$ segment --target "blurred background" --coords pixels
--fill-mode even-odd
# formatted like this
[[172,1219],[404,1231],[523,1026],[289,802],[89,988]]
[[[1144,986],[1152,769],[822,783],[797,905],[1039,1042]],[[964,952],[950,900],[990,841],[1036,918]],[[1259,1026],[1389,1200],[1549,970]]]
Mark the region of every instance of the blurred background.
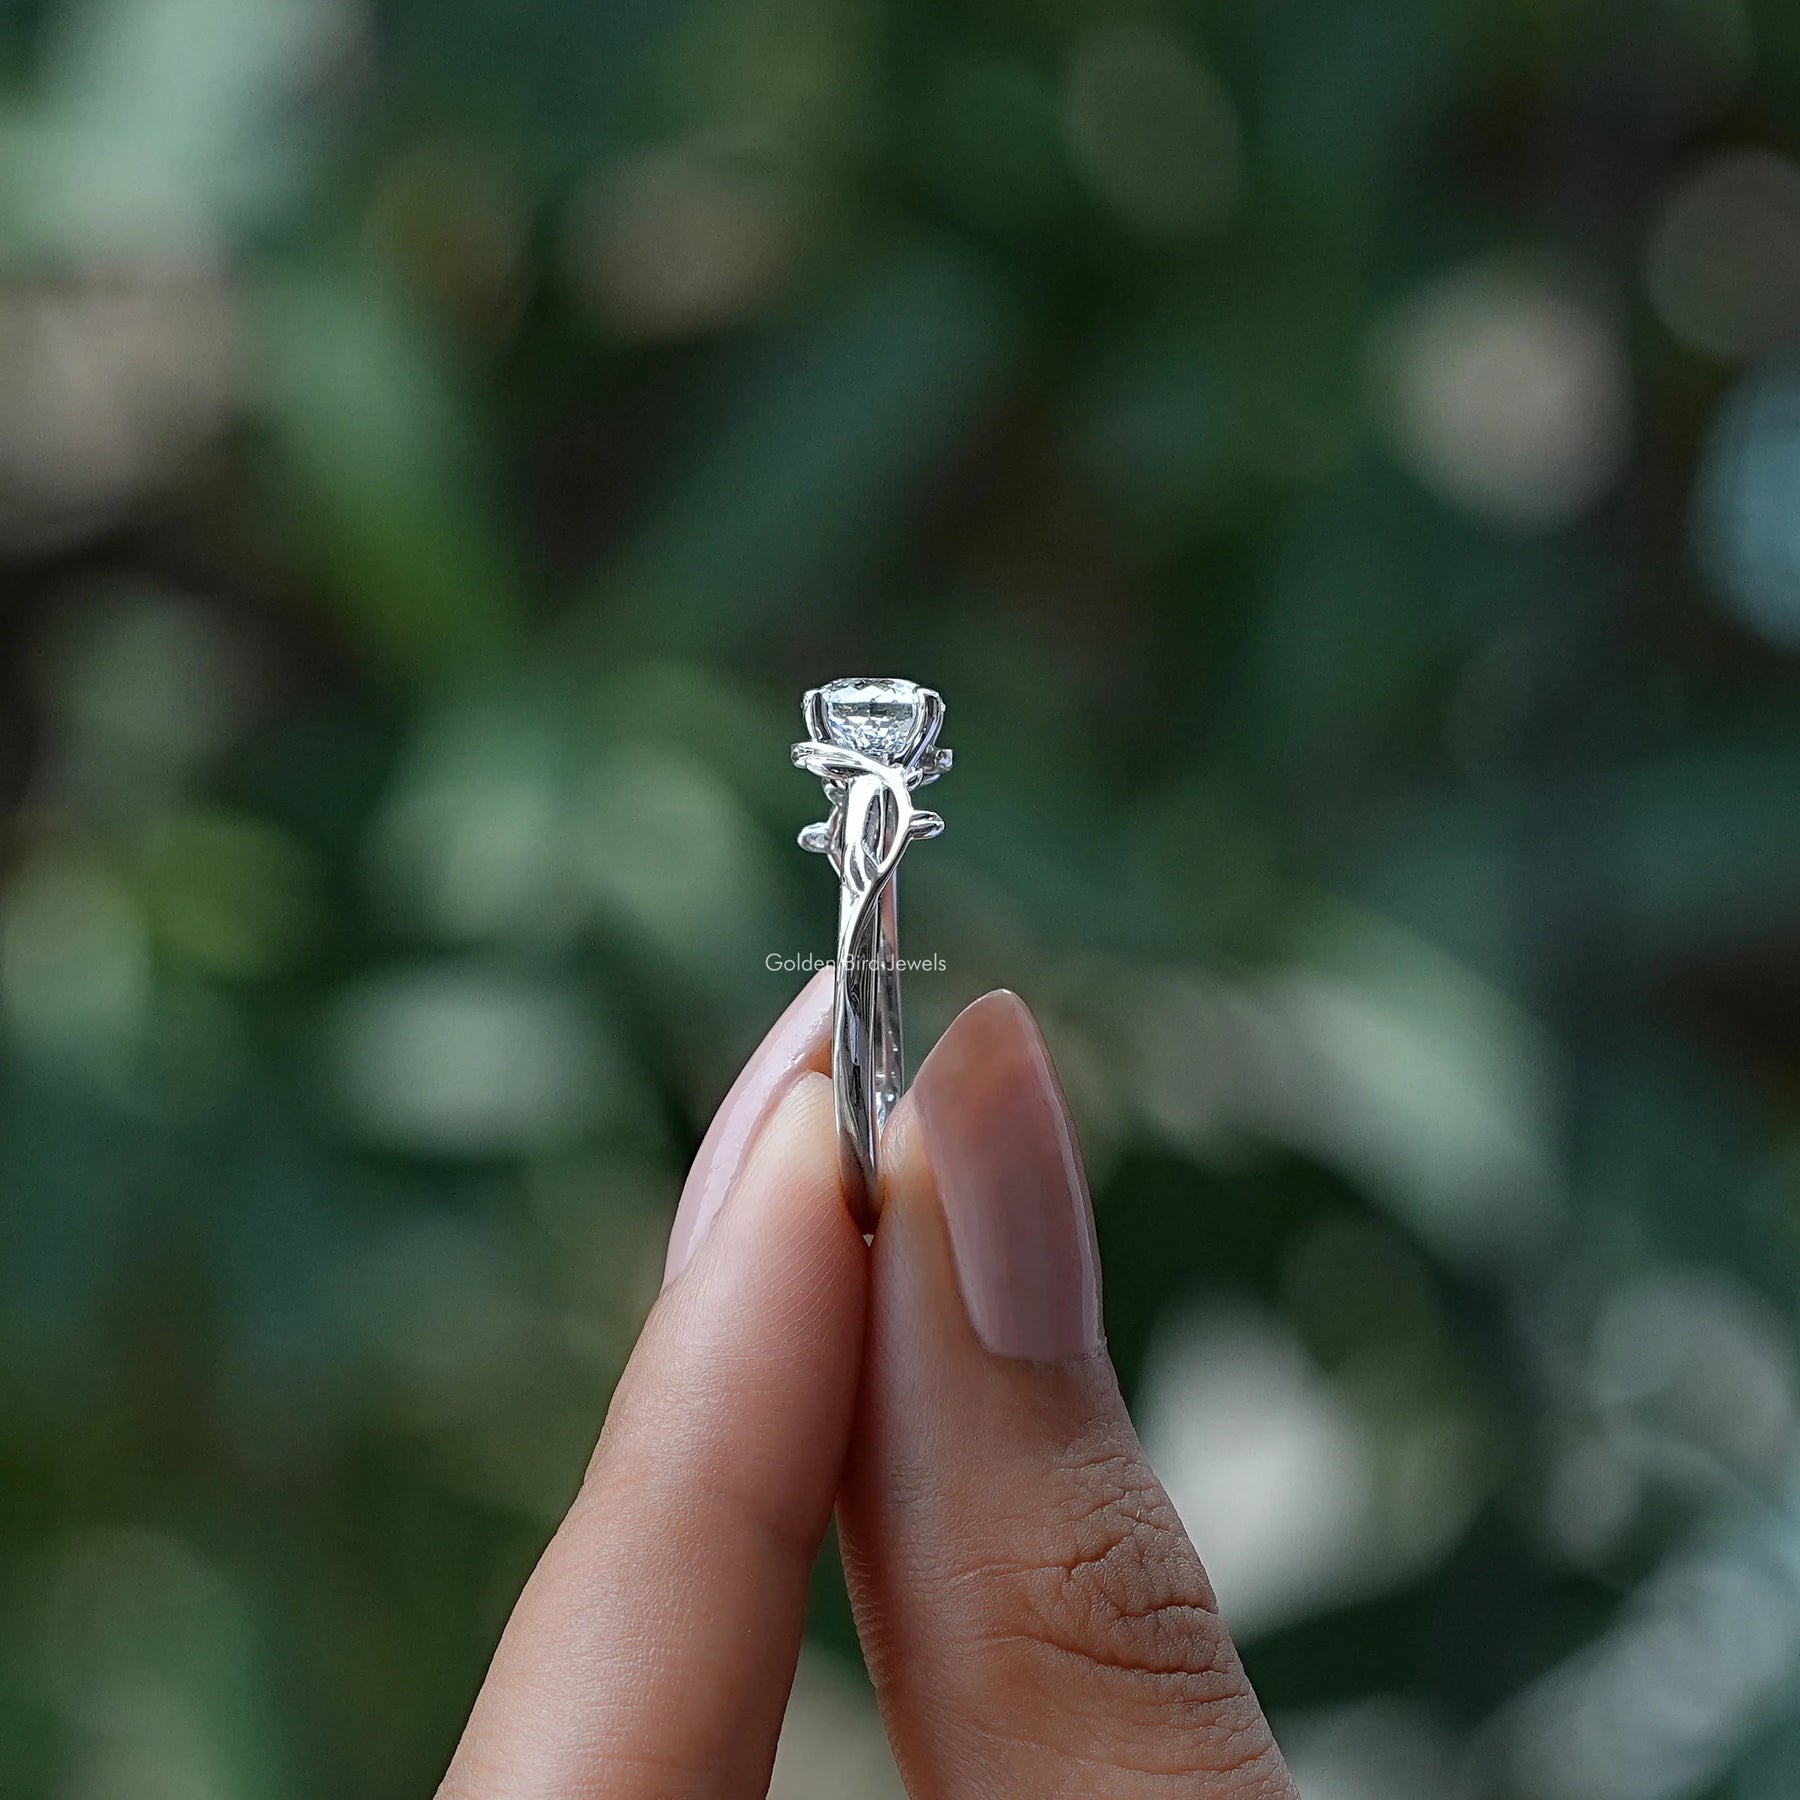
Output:
[[[787,762],[803,686],[841,674],[905,674],[947,695],[947,837],[908,860],[905,930],[914,1057],[968,998],[1010,984],[1044,1016],[1092,1159],[1116,1354],[1151,1448],[1206,1557],[1309,1800],[1781,1800],[1800,1794],[1800,12],[1784,0],[1143,0],[5,0],[0,20],[0,1634],[0,1793],[23,1800],[401,1800],[433,1790],[516,1588],[569,1497],[657,1277],[681,1172],[729,1077],[801,978],[765,963],[829,950],[832,882],[792,841],[819,795]],[[828,1551],[778,1779],[781,1800],[896,1796]]]

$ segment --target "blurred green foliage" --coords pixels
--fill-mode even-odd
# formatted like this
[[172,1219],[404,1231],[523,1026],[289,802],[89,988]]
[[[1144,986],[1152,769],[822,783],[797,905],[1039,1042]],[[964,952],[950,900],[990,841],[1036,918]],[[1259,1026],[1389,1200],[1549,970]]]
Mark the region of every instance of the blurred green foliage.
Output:
[[[436,1781],[517,1584],[568,1497],[655,1282],[679,1175],[714,1102],[797,978],[764,963],[826,949],[832,898],[791,838],[817,801],[786,761],[802,687],[844,672],[915,676],[949,698],[948,836],[908,864],[907,950],[948,964],[911,980],[915,1050],[984,987],[1019,987],[1047,1020],[1093,1162],[1118,1361],[1312,1800],[1792,1800],[1800,1770],[1800,1036],[1800,13],[1783,0],[1364,0],[1364,4],[943,0],[17,0],[0,11],[0,754],[10,818],[0,892],[0,1793],[128,1800],[420,1795]],[[855,1652],[831,1565],[819,1574],[817,1668]]]

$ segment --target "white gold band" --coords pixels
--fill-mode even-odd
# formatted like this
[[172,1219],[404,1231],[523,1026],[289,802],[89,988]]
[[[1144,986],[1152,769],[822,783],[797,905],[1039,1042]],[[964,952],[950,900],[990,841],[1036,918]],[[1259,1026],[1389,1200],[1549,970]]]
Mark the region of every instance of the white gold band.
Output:
[[792,748],[795,764],[822,778],[831,809],[828,819],[801,831],[801,847],[827,855],[840,881],[834,1012],[833,1067],[841,1180],[846,1198],[865,1230],[872,1227],[879,1200],[879,1149],[882,1130],[904,1087],[903,1023],[897,931],[896,868],[909,843],[942,831],[942,818],[913,804],[913,791],[949,770],[952,755],[935,743],[945,710],[940,695],[907,682],[846,680],[808,691],[802,706],[810,738]]

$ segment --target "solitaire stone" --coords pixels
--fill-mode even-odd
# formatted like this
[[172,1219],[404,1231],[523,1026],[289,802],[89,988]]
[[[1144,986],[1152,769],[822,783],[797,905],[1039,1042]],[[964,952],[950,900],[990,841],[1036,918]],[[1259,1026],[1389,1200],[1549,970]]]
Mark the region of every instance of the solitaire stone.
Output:
[[921,690],[912,682],[893,679],[839,679],[821,689],[827,731],[832,741],[884,762],[899,762],[913,741],[925,708]]

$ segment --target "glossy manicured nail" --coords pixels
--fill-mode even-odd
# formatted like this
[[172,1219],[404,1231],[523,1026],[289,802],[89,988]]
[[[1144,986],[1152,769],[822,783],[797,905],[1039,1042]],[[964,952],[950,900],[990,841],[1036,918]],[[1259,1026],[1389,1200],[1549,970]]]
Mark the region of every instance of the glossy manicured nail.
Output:
[[1103,1344],[1099,1265],[1088,1190],[1073,1126],[1041,1034],[1019,997],[1002,990],[985,996],[960,1014],[922,1066],[910,1096],[944,1214],[965,1307],[976,1334],[990,1350],[1008,1356],[1055,1362],[1090,1354]]
[[691,1166],[672,1227],[665,1266],[665,1287],[687,1266],[722,1209],[765,1123],[801,1070],[818,1065],[828,1046],[833,1000],[832,969],[821,969],[788,1006],[748,1061],[716,1113]]

